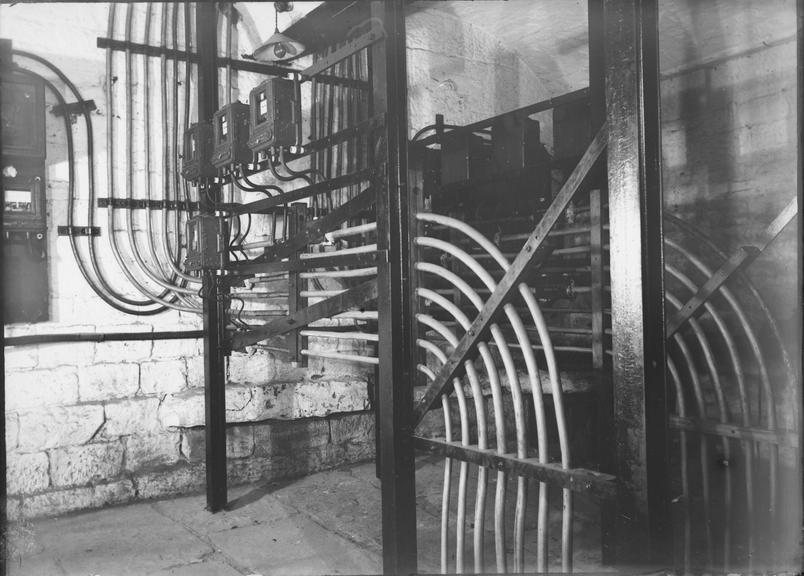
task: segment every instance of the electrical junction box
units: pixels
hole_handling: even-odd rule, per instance
[[[211,160],[212,165],[219,169],[226,167],[232,164],[246,164],[252,161],[252,152],[248,145],[249,133],[249,105],[239,102],[234,102],[225,106],[215,113],[213,117],[214,149]]]
[[[228,253],[229,249],[228,242],[229,235],[228,226],[225,218],[206,214],[200,214],[188,220],[187,225],[187,255],[185,261],[185,268],[190,271],[199,271],[209,269],[222,270],[228,263]]]
[[[280,78],[272,78],[265,81],[253,89],[250,94],[250,137],[248,141],[249,148],[254,152],[260,152],[272,147],[288,147],[296,144],[297,124],[301,119],[296,117],[295,86],[292,80]]]
[[[213,151],[213,128],[208,122],[193,123],[184,133],[184,144],[181,174],[186,180],[195,182],[202,178],[211,178],[217,176],[217,170],[211,162]]]
[[[4,316],[7,323],[46,321],[49,317],[49,291],[47,257],[47,218],[45,196],[46,151],[44,83],[39,79],[10,69],[10,42],[2,41],[0,80],[0,132],[2,136],[2,156],[0,163],[2,174],[3,208],[3,262],[2,277],[4,296]]]

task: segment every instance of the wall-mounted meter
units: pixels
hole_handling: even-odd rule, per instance
[[[295,86],[293,80],[278,78],[272,78],[265,81],[253,89],[250,94],[250,109],[251,135],[248,142],[250,149],[255,152],[263,151],[271,147],[288,147],[296,144],[296,122],[301,120],[296,118]]]
[[[233,102],[216,112],[213,117],[214,147],[211,163],[217,168],[222,168],[233,164],[246,164],[252,161],[252,150],[248,147],[249,131],[249,105],[239,102]]]
[[[184,144],[182,160],[182,176],[189,181],[196,181],[202,178],[211,178],[217,176],[217,171],[210,161],[212,156],[213,146],[213,128],[208,122],[193,123],[184,133]]]
[[[37,322],[48,320],[47,225],[45,195],[45,160],[46,156],[44,83],[38,78],[9,68],[0,71],[0,116],[2,123],[2,159],[0,163],[3,187],[3,258],[4,312],[6,322]]]

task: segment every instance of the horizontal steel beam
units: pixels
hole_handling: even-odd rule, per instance
[[[566,469],[557,464],[539,462],[534,458],[518,458],[512,454],[500,454],[492,449],[481,449],[476,446],[465,446],[460,443],[439,438],[434,439],[413,436],[416,448],[446,457],[475,464],[484,467],[507,472],[515,475],[531,477],[551,485],[590,495],[602,500],[611,499],[616,495],[616,476],[580,468]]]
[[[275,320],[255,329],[240,333],[235,333],[231,339],[231,346],[233,350],[238,350],[266,339],[298,329],[318,320],[329,318],[342,312],[361,307],[377,298],[377,279],[372,279],[358,286],[297,311],[285,317]]]
[[[584,181],[587,175],[606,146],[608,137],[606,124],[597,134],[582,158],[550,205],[513,262],[453,352],[439,372],[436,379],[430,383],[415,408],[414,428],[421,422],[425,414],[457,375],[467,357],[485,334],[519,284],[532,269],[534,263],[544,256],[543,246],[550,232]]]

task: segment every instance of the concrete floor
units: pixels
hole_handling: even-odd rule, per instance
[[[20,552],[10,559],[10,575],[77,575],[86,576],[151,575],[235,576],[240,575],[381,574],[381,526],[380,485],[372,462],[328,471],[283,483],[231,488],[229,510],[214,515],[204,511],[205,497],[200,495],[140,503],[53,519],[40,520],[13,529]],[[417,460],[417,515],[420,572],[439,572],[440,507],[444,460],[422,457]],[[590,522],[576,521],[576,570],[599,569],[597,550],[589,535]],[[551,558],[559,550],[551,533]],[[473,508],[474,488],[469,491],[469,515]],[[486,544],[493,544],[493,534],[487,526]],[[493,563],[492,551],[487,552],[487,562]],[[467,531],[467,544],[471,547],[471,531]],[[488,491],[493,501],[493,484]],[[467,569],[472,563],[467,555]],[[536,501],[534,492],[529,501]]]

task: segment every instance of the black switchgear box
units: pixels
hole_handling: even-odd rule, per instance
[[[295,86],[292,80],[280,78],[272,78],[265,81],[253,89],[250,94],[250,137],[248,141],[249,148],[254,152],[260,152],[272,147],[288,147],[296,144],[297,124],[301,119],[296,118]]]

